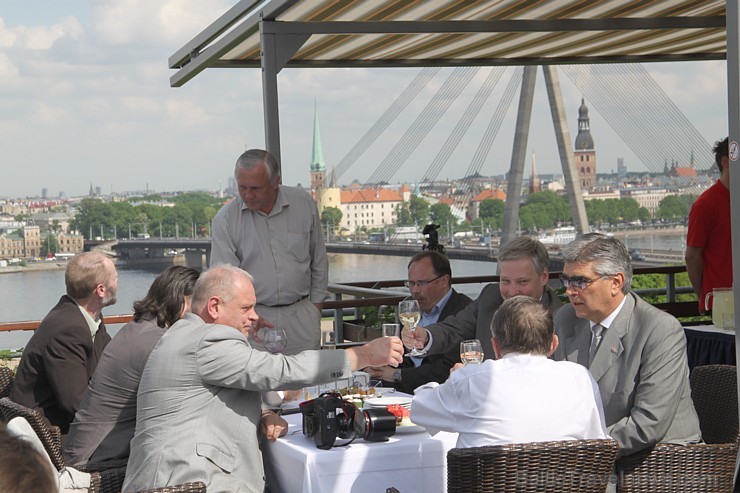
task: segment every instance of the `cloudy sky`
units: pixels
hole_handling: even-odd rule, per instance
[[[3,177],[0,181],[0,197],[38,196],[45,187],[52,198],[62,191],[71,196],[86,194],[91,183],[105,193],[131,191],[219,190],[231,174],[236,157],[247,147],[264,147],[260,73],[258,69],[208,69],[181,88],[170,88],[167,58],[230,7],[236,0],[3,0],[0,12],[0,159]],[[314,99],[318,105],[325,160],[331,170],[414,77],[419,69],[286,69],[279,78],[284,184],[308,184]],[[647,69],[709,143],[727,134],[726,79],[723,61],[648,65]],[[447,76],[449,69],[442,71],[400,118],[339,181],[343,183],[367,179]],[[462,96],[390,181],[413,181],[421,178],[477,87],[470,83],[467,100]],[[560,168],[543,81],[539,74],[528,149],[536,153],[539,173],[558,173]],[[623,157],[630,170],[647,169],[592,107],[591,124],[600,172],[615,170],[617,157]],[[496,102],[494,93],[488,106],[438,178],[458,178],[467,167]],[[503,174],[509,165],[515,116],[516,98],[503,124],[482,173],[488,175]],[[564,74],[560,78],[571,134],[574,139],[581,93]],[[482,81],[485,68],[475,78]],[[499,85],[502,92],[508,73]]]

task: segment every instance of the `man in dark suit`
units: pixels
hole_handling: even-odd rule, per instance
[[[60,427],[62,433],[66,434],[103,350],[111,339],[102,320],[102,308],[115,303],[118,277],[114,263],[104,254],[97,252],[85,252],[77,255],[70,261],[65,273],[66,294],[42,321],[24,350],[16,375],[10,398],[16,403],[39,410],[50,423]]]
[[[409,261],[406,285],[414,299],[418,301],[421,311],[421,326],[427,325],[441,321],[457,313],[471,303],[470,298],[463,294],[456,292],[451,286],[452,273],[450,263],[446,256],[436,251],[427,250],[417,254]],[[403,392],[411,393],[419,386],[432,381],[442,383],[446,380],[453,365],[460,361],[459,350],[455,350],[444,354],[437,354],[419,358],[406,356],[398,368],[387,367],[367,369],[374,378],[379,378]]]
[[[698,418],[694,408],[689,385],[685,335],[680,323],[672,316],[647,303],[631,291],[632,268],[628,251],[620,241],[605,235],[592,233],[580,237],[563,248],[564,266],[561,281],[571,302],[555,315],[554,324],[560,343],[554,355],[555,359],[577,362],[590,370],[600,389],[608,432],[619,444],[621,455],[629,455],[660,442],[683,444],[700,441],[700,432]]]
[[[490,334],[490,327],[494,313],[505,300],[517,295],[525,295],[539,300],[551,313],[555,313],[562,304],[553,291],[547,286],[549,257],[545,246],[537,240],[527,237],[519,237],[502,246],[497,257],[500,281],[485,286],[476,300],[457,314],[449,317],[438,323],[426,326],[424,330],[416,330],[413,336],[403,330],[404,344],[424,348],[431,354],[457,351],[459,360],[459,342],[468,339],[477,339],[481,341],[485,359],[495,359]]]

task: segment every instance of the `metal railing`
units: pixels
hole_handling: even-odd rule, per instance
[[[405,278],[396,280],[364,281],[336,284],[330,284],[329,290],[335,298],[324,303],[323,318],[334,317],[334,329],[337,333],[337,340],[343,340],[343,323],[346,316],[360,319],[360,307],[371,307],[394,306],[410,295],[404,284]],[[657,306],[676,316],[693,316],[698,315],[697,302],[677,302],[675,297],[679,294],[694,293],[690,286],[676,287],[675,276],[687,270],[684,265],[676,266],[634,268],[634,274],[664,274],[666,278],[666,288],[635,290],[640,296],[655,295],[666,295],[668,301]],[[35,330],[40,323],[40,319],[35,321],[0,322],[0,331]],[[498,275],[453,278],[454,285],[498,282]],[[125,324],[132,320],[132,314],[105,316],[106,325]],[[556,283],[561,272],[551,272],[549,276],[551,283]]]

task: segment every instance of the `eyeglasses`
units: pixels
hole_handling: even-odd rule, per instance
[[[560,275],[559,279],[561,283],[566,289],[572,287],[580,290],[584,290],[593,283],[598,280],[603,278],[610,277],[610,275],[601,275],[597,277],[591,279],[581,276],[574,276]]]
[[[418,287],[422,288],[431,283],[442,277],[443,277],[447,274],[442,274],[430,280],[414,281],[410,281],[408,280],[404,282],[404,285],[408,288],[414,287],[418,286]]]

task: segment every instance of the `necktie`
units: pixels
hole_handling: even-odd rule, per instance
[[[596,324],[591,328],[593,335],[589,352],[589,367],[592,362],[596,352],[602,339],[604,327],[599,324]]]

